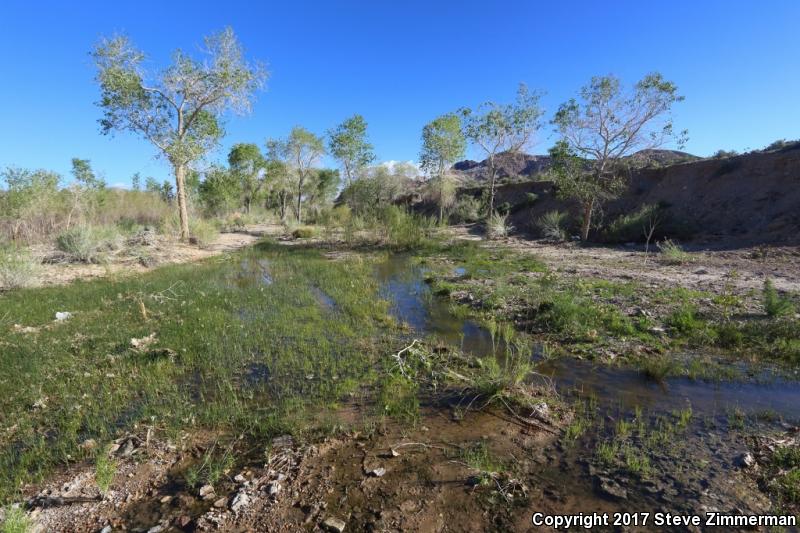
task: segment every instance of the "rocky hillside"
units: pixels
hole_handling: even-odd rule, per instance
[[[506,153],[496,155],[497,177],[503,182],[512,182],[529,181],[549,169],[551,161],[548,155],[532,155],[524,153]],[[653,167],[661,167],[686,162],[695,161],[702,158],[683,152],[671,150],[642,150],[626,158],[634,168]],[[452,167],[453,173],[462,185],[479,185],[489,180],[489,173],[488,160],[480,161],[466,160],[457,163]]]
[[[657,150],[634,154],[638,168],[632,171],[628,191],[618,199],[604,206],[600,229],[595,230],[593,240],[610,242],[624,242],[641,240],[640,222],[634,221],[626,234],[610,235],[609,224],[646,206],[659,206],[662,221],[657,236],[675,238],[683,242],[707,243],[722,246],[747,246],[761,244],[800,244],[800,142],[777,150],[756,152],[725,158],[699,158],[680,152]],[[508,181],[497,188],[497,204],[509,209],[511,222],[518,232],[538,236],[536,220],[548,211],[557,210],[572,213],[573,224],[577,224],[577,210],[574,203],[558,199],[553,184],[536,177],[549,165],[548,157],[517,154],[512,157],[502,157],[500,175]],[[485,162],[464,161],[453,168],[470,186],[463,187],[458,195],[479,197],[488,175]],[[416,208],[425,211],[431,207],[422,202]]]

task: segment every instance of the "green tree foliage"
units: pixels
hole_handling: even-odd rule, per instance
[[[510,104],[500,104],[492,102],[483,103],[477,110],[462,109],[464,120],[464,131],[467,139],[487,156],[490,177],[487,218],[494,214],[494,204],[497,174],[496,155],[505,152],[518,152],[531,143],[540,126],[540,120],[543,112],[539,104],[540,94],[529,91],[525,84],[520,84],[515,102]]]
[[[228,28],[206,38],[202,59],[196,59],[179,50],[173,54],[174,62],[157,76],[148,76],[144,69],[144,54],[135,48],[127,37],[121,36],[103,40],[94,48],[93,55],[97,68],[97,81],[101,90],[100,106],[104,113],[101,123],[103,134],[118,131],[130,131],[142,136],[154,145],[173,167],[177,189],[182,239],[189,238],[187,199],[185,183],[188,165],[203,157],[212,147],[216,146],[223,133],[220,121],[222,114],[229,110],[241,113],[249,111],[253,94],[264,82],[267,74],[260,65],[251,65],[245,61],[241,48],[232,30]]]
[[[0,221],[12,240],[19,240],[25,231],[32,230],[33,218],[40,216],[44,216],[50,203],[55,200],[59,193],[58,188],[61,177],[56,173],[40,169],[32,170],[10,167],[0,172],[0,183],[4,184],[4,191],[0,191]]]
[[[132,190],[136,191],[140,191],[141,189],[142,182],[141,181],[141,176],[139,172],[135,172],[131,178]]]
[[[219,165],[212,165],[205,173],[199,187],[199,196],[208,214],[219,215],[225,214],[239,207],[241,199],[241,183],[236,173],[232,170]]]
[[[397,163],[392,165],[382,164],[366,169],[359,178],[342,190],[341,199],[354,213],[360,216],[374,216],[389,206],[404,192],[408,190],[410,184],[417,175],[417,169],[409,163]]]
[[[267,141],[268,151],[273,158],[284,163],[289,171],[287,175],[291,187],[294,203],[296,221],[302,224],[302,210],[304,198],[314,189],[317,176],[315,166],[321,159],[325,152],[324,140],[308,130],[300,126],[295,126],[286,139],[272,139]]]
[[[256,144],[242,143],[233,146],[228,156],[230,172],[237,179],[241,205],[248,214],[250,212],[252,204],[260,199],[265,185],[264,177],[266,165],[266,159]]]
[[[361,115],[356,114],[346,120],[328,133],[329,141],[329,152],[341,165],[347,185],[351,184],[360,174],[362,170],[372,163],[375,159],[372,145],[368,142],[366,133],[367,123]]]
[[[106,185],[105,181],[97,176],[91,167],[90,161],[87,159],[74,158],[71,160],[72,168],[71,172],[77,183],[82,187],[95,190],[104,189]]]
[[[439,222],[442,223],[445,209],[449,208],[455,200],[455,186],[451,179],[448,179],[448,171],[453,163],[464,156],[466,148],[466,139],[463,133],[461,120],[458,115],[451,113],[439,117],[423,127],[422,138],[423,145],[420,157],[421,167],[433,177],[439,209]]]
[[[683,100],[675,84],[666,80],[658,72],[647,75],[629,91],[623,90],[619,79],[612,76],[593,77],[588,85],[580,89],[580,100],[572,99],[560,106],[552,121],[566,146],[558,149],[561,155],[573,154],[587,160],[589,176],[584,176],[579,172],[561,172],[561,184],[579,193],[581,197],[575,196],[582,208],[581,239],[588,239],[592,216],[597,205],[610,196],[620,179],[625,166],[620,159],[638,150],[657,148],[674,138],[681,147],[685,141],[688,133],[684,130],[678,134],[674,132],[671,111],[673,105]],[[592,185],[588,182],[592,179],[598,183]],[[568,186],[570,181],[576,182],[574,186]],[[591,191],[597,191],[597,195],[592,197]]]

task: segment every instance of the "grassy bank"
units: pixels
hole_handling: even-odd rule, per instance
[[[793,369],[800,361],[800,320],[795,314],[796,296],[780,296],[767,283],[763,292],[742,296],[727,290],[716,293],[679,288],[664,289],[635,282],[620,282],[594,278],[579,279],[551,271],[529,254],[500,248],[487,248],[465,241],[419,258],[428,270],[428,281],[437,294],[449,296],[462,311],[488,322],[503,321],[514,323],[519,329],[535,334],[550,345],[552,355],[562,353],[606,362],[623,361],[639,365],[657,380],[669,375],[685,375],[692,377],[730,376],[734,370],[716,365],[701,365],[696,360],[675,358],[675,354],[689,351],[724,356],[730,360],[769,360]]]

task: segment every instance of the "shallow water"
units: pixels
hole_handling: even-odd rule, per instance
[[[788,381],[778,377],[757,381],[707,381],[684,378],[669,378],[663,383],[654,382],[635,369],[601,365],[572,358],[541,359],[541,350],[534,349],[531,358],[537,361],[536,372],[553,380],[560,392],[572,392],[596,398],[599,406],[628,413],[637,407],[652,412],[666,412],[691,406],[694,413],[711,416],[727,416],[734,408],[748,414],[771,413],[791,422],[800,419],[800,382]],[[377,267],[376,273],[383,286],[384,295],[392,302],[391,312],[400,320],[408,324],[419,335],[433,335],[476,356],[493,356],[499,349],[493,346],[491,332],[473,320],[460,318],[453,313],[447,300],[433,295],[424,280],[424,269],[413,263],[407,256],[391,256]]]

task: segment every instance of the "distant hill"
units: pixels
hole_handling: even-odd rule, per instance
[[[548,170],[551,164],[551,158],[546,155],[532,155],[520,152],[516,153],[505,152],[495,156],[495,161],[498,172],[497,176],[500,181],[505,183],[520,181],[527,181]],[[661,167],[698,160],[702,158],[685,152],[670,150],[661,150],[651,149],[637,152],[623,159],[630,161],[633,167],[637,168],[650,167]],[[466,160],[454,164],[452,170],[455,177],[464,186],[479,185],[489,179],[489,169],[488,160],[480,161]]]

